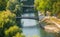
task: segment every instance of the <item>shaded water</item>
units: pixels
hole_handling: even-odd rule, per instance
[[[22,28],[23,32],[25,34],[26,37],[55,37],[54,34],[48,33],[38,27],[37,24],[38,23],[37,20],[33,20],[33,19],[23,19],[21,20],[22,21],[23,29]],[[44,18],[44,16],[39,16],[40,21],[42,18]],[[28,15],[24,15],[24,16],[28,16]],[[29,16],[30,16],[30,15]],[[32,16],[32,15],[31,15]],[[42,23],[41,24],[42,24]]]
[[[23,28],[23,32],[26,36],[27,37],[40,37],[40,33],[39,28],[35,27],[26,27],[28,28]]]
[[[22,28],[24,35],[25,33],[26,37],[40,37],[40,33],[39,29],[37,25],[37,21],[36,20],[28,19],[22,19],[23,25],[23,30]]]

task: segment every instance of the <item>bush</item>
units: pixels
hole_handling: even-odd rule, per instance
[[[22,33],[22,29],[17,25],[15,17],[17,16],[13,13],[12,13],[8,10],[6,11],[4,11],[0,12],[0,37],[24,37],[24,35]]]

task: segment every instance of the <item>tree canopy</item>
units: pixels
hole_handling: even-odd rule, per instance
[[[0,37],[24,37],[24,35],[22,33],[22,29],[17,25],[15,17],[17,16],[13,13],[12,13],[8,10],[6,11],[4,11],[0,12]]]
[[[21,12],[21,4],[20,6],[21,2],[20,4],[19,0],[0,0],[0,37],[25,37],[22,32],[22,30],[20,26],[18,25],[21,25],[17,23],[16,20],[16,16],[20,16]]]
[[[7,4],[7,5],[6,9],[10,10],[10,11],[15,13],[17,16],[17,13],[19,17],[22,12],[22,6],[20,1],[18,0],[9,0]]]
[[[7,5],[8,0],[0,0],[0,11],[5,10]]]
[[[60,10],[60,0],[35,0],[34,3],[35,9],[36,9],[42,12],[49,11],[53,13],[51,14],[54,14]],[[59,6],[58,4],[59,2]]]

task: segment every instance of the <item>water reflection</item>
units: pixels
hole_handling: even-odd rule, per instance
[[[23,32],[26,36],[27,37],[40,37],[40,33],[39,28],[37,25],[37,21],[36,20],[28,19],[22,19],[23,27]]]

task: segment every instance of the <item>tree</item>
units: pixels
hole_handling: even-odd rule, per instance
[[[59,6],[57,5],[58,2],[60,2],[60,0],[35,0],[35,4],[34,5],[35,5],[35,7],[38,10],[42,12],[46,13],[46,11],[48,11],[51,12],[52,14],[55,14],[56,11],[60,10]],[[57,7],[58,6],[58,7]],[[57,8],[57,9],[56,8]],[[58,12],[57,13],[58,13]]]
[[[53,15],[55,13],[56,14],[60,13],[60,0],[56,0],[58,1],[54,3],[53,6]]]
[[[42,12],[42,13],[46,14],[47,10],[48,12],[51,12],[52,15],[56,14],[56,13],[60,13],[60,0],[36,0],[34,1],[34,6],[35,6],[35,8],[38,11]],[[59,20],[51,17],[48,18],[48,17],[46,19],[44,18],[43,19],[45,19],[44,21],[41,22],[39,22],[42,23],[40,24],[41,27],[45,27],[43,28],[44,31],[46,29],[47,32],[53,33],[54,31],[55,35],[56,35],[56,37],[60,37],[59,35],[60,35],[59,31],[60,32],[60,29],[59,29],[60,27],[58,28],[59,24],[56,24],[58,20]],[[54,21],[55,23],[52,22]],[[46,33],[44,35],[46,35]],[[58,26],[55,25],[58,25]],[[40,32],[43,33],[43,32]],[[42,26],[41,25],[42,24]],[[55,19],[55,20],[54,20]],[[56,21],[55,21],[56,20]],[[58,32],[58,33],[57,33]],[[44,37],[45,37],[45,36]]]
[[[0,11],[5,10],[7,5],[8,0],[0,0]]]
[[[22,5],[20,0],[9,0],[7,4],[6,10],[9,10],[15,14],[16,14],[16,17],[21,17],[22,9]],[[20,25],[21,28],[21,19],[16,18],[16,23],[17,21],[18,25]]]
[[[21,11],[22,7],[20,0],[9,0],[7,4],[7,5],[6,9],[12,11],[10,12],[14,12],[14,13],[19,15],[16,16],[19,16],[21,14],[22,10]]]
[[[22,33],[22,29],[17,25],[15,17],[17,16],[13,13],[12,13],[8,10],[6,11],[4,11],[0,12],[0,37],[24,37],[24,35]]]
[[[48,8],[47,9],[48,6],[47,5],[49,1],[49,0],[44,1],[46,0],[35,0],[35,4],[34,4],[36,9],[42,12],[45,12]]]

